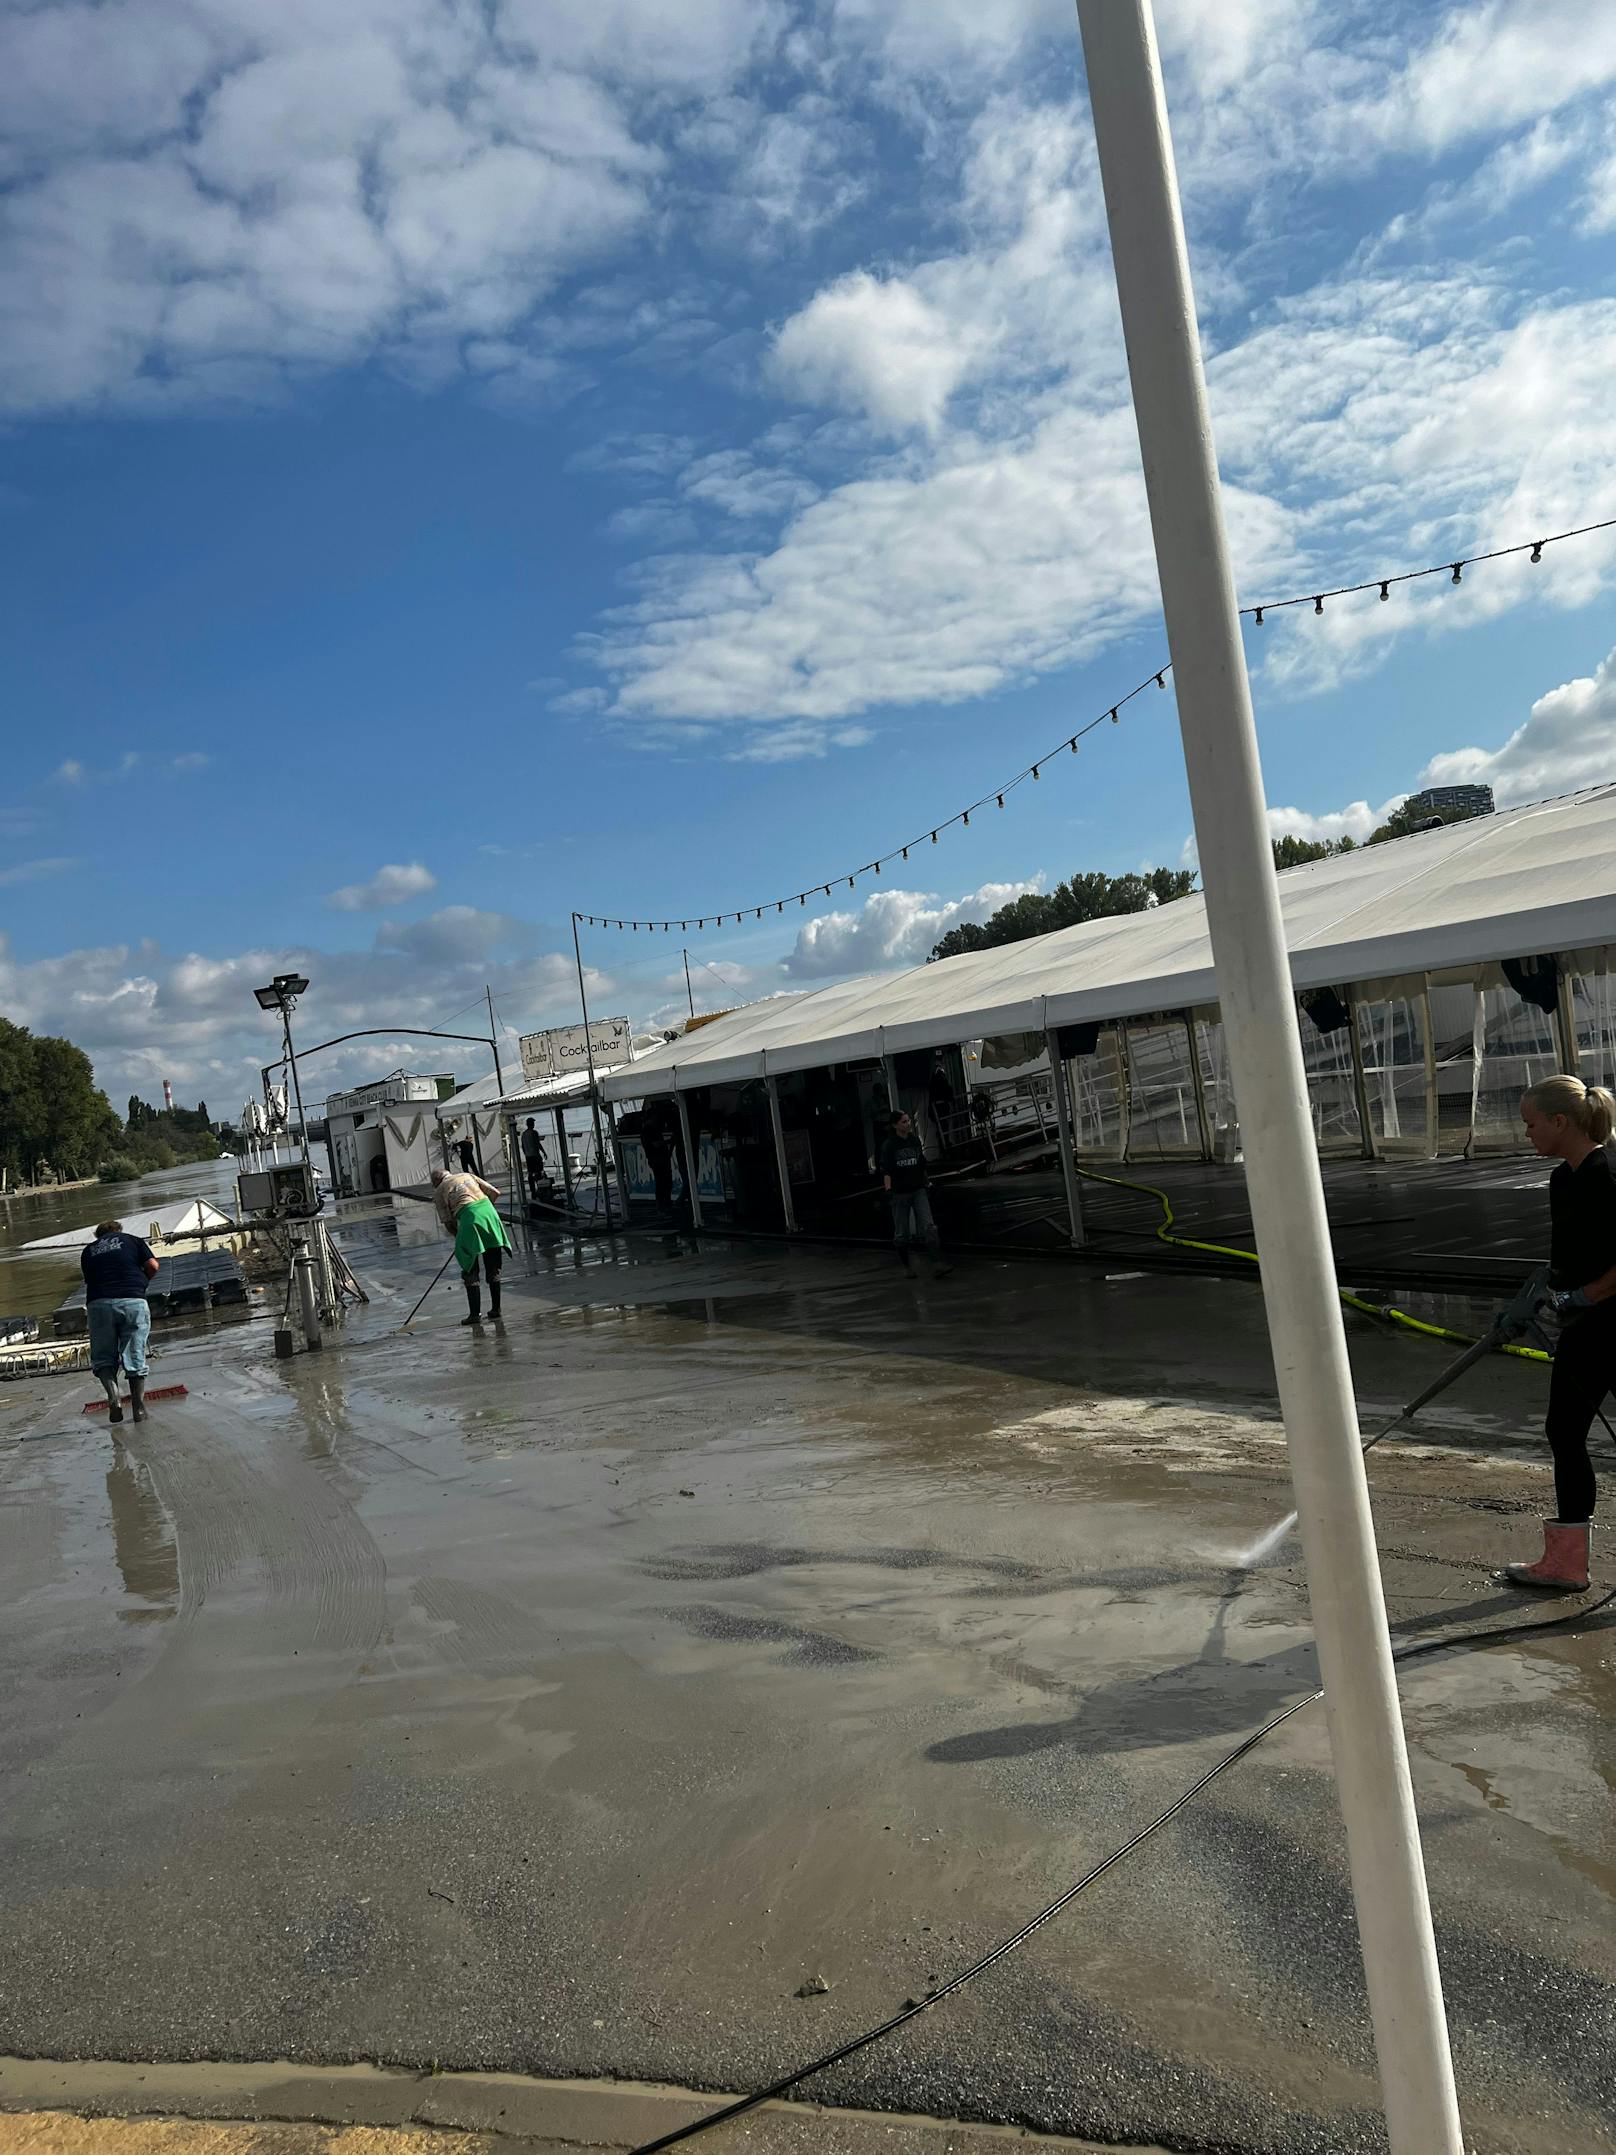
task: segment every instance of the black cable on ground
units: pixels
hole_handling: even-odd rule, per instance
[[[1173,1819],[1226,1770],[1240,1761],[1291,1717],[1324,1696],[1322,1688],[1284,1708],[1228,1752],[1165,1809],[1094,1866],[1022,1928],[923,1999],[912,2001],[886,2020],[761,2089],[633,2149],[630,2155],[651,2155],[709,2131],[793,2090],[803,2082],[880,2040],[939,2003],[1008,1956],[1102,1876]],[[1504,1639],[1565,1629],[1616,1602],[1616,1588],[1597,1600],[1557,1618],[1491,1626],[1421,1642],[1394,1654],[1399,1663],[1437,1652],[1478,1648]]]

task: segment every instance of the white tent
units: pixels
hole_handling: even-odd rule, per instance
[[[1213,1005],[1219,1000],[1202,899],[1199,895],[1148,912],[1099,920],[1015,944],[748,1006],[605,1076],[601,1091],[614,1100],[689,1089],[999,1035]],[[1616,944],[1616,786],[1605,787],[1436,829],[1291,869],[1278,878],[1284,928],[1297,990],[1428,974],[1503,959]]]
[[[151,1207],[137,1213],[126,1205],[125,1231],[152,1240],[172,1241],[195,1236],[204,1230],[228,1229],[235,1224],[227,1214],[207,1200],[192,1200]],[[96,1238],[94,1223],[22,1245],[28,1250],[77,1250]]]

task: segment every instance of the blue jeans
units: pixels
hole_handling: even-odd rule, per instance
[[[902,1192],[895,1190],[888,1193],[896,1246],[907,1250],[917,1239],[935,1252],[939,1244],[939,1235],[932,1213],[928,1191],[923,1188]]]
[[[150,1311],[145,1297],[99,1299],[88,1303],[91,1368],[97,1376],[112,1375],[120,1364],[129,1375],[147,1375],[146,1345],[150,1326]]]

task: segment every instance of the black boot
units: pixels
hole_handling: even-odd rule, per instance
[[[144,1403],[145,1375],[130,1373],[127,1380],[132,1409],[132,1418],[135,1423],[143,1422],[146,1418]]]
[[[465,1286],[469,1313],[461,1322],[462,1327],[479,1325],[481,1321],[481,1305],[480,1288],[476,1282],[466,1279]]]
[[[109,1378],[105,1376],[100,1377],[108,1403],[109,1422],[120,1425],[124,1418],[122,1406],[119,1398],[117,1372]]]

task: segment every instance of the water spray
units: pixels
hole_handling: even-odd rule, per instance
[[[1543,1351],[1551,1351],[1551,1344],[1538,1323],[1548,1287],[1549,1267],[1540,1265],[1521,1286],[1508,1304],[1498,1312],[1487,1332],[1464,1351],[1432,1384],[1405,1405],[1392,1420],[1363,1441],[1361,1450],[1366,1453],[1403,1426],[1475,1363],[1514,1340],[1530,1336]],[[1283,1544],[1298,1524],[1298,1513],[1292,1510],[1235,1560],[1239,1570],[1251,1570],[1266,1560]]]

